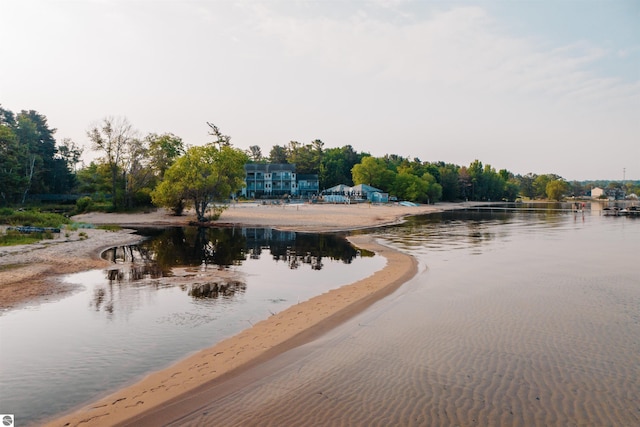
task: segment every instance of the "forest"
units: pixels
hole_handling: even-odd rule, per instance
[[[435,203],[439,201],[513,201],[519,199],[544,199],[559,200],[569,197],[586,197],[595,186],[606,189],[612,194],[640,195],[640,181],[567,181],[557,174],[515,174],[505,169],[498,170],[477,160],[468,165],[458,165],[441,161],[432,162],[390,154],[377,158],[350,145],[329,148],[319,139],[306,143],[294,141],[272,147],[265,155],[259,145],[251,145],[247,151],[234,148],[230,138],[212,123],[206,123],[212,141],[204,146],[189,146],[178,136],[171,133],[142,135],[125,117],[107,117],[86,129],[87,145],[97,153],[96,160],[88,164],[82,163],[83,145],[68,138],[55,139],[56,129],[51,127],[43,114],[33,110],[25,110],[15,113],[0,106],[0,206],[15,207],[46,203],[73,204],[77,212],[92,210],[119,211],[146,208],[154,205],[170,207],[179,214],[185,206],[205,206],[210,203],[227,199],[242,187],[243,163],[293,163],[299,174],[318,174],[321,190],[340,184],[352,185],[367,184],[381,189],[397,199],[423,203]]]

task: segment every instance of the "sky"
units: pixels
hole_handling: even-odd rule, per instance
[[[568,180],[640,180],[640,2],[634,0],[422,1],[400,0],[319,1],[103,0],[0,0],[0,106],[11,111],[35,110],[46,116],[58,140],[68,138],[85,147],[85,161],[95,158],[85,132],[106,117],[126,117],[141,134],[172,132],[191,146],[211,142],[206,121],[216,124],[241,150],[257,144],[266,156],[274,145],[322,140],[325,148],[349,146],[376,156],[390,154],[467,166],[475,160],[518,174],[557,174]]]

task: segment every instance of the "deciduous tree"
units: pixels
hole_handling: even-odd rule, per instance
[[[246,153],[227,145],[223,145],[219,148],[211,144],[192,147],[167,170],[163,180],[151,194],[154,204],[171,208],[180,203],[190,204],[195,208],[198,221],[203,222],[208,220],[206,213],[211,204],[227,199],[241,188],[244,183],[244,165],[248,159]]]
[[[562,179],[555,179],[557,180],[552,180],[547,183],[546,188],[546,193],[548,198],[552,200],[560,201],[564,196],[569,189],[568,183]]]
[[[144,138],[148,146],[148,153],[150,166],[158,180],[162,179],[166,171],[175,161],[178,157],[184,154],[184,144],[181,138],[171,133],[166,133],[159,135],[155,133],[150,133]]]
[[[103,161],[108,165],[111,175],[111,184],[112,202],[114,210],[118,210],[118,177],[123,165],[128,147],[135,137],[136,133],[133,127],[125,117],[106,117],[100,123],[93,126],[87,131],[87,136],[93,145],[93,149],[103,153]]]

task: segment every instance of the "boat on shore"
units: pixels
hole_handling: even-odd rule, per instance
[[[602,216],[640,216],[640,206],[633,206],[621,208],[615,206],[610,207],[606,207],[602,209]]]

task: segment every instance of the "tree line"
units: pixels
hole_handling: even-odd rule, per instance
[[[431,162],[390,154],[377,158],[366,152],[359,152],[349,145],[327,149],[319,138],[307,144],[294,141],[284,145],[273,145],[265,157],[259,145],[252,145],[247,151],[233,147],[229,136],[223,134],[216,125],[206,122],[212,141],[201,146],[189,146],[179,137],[171,133],[142,135],[125,117],[107,117],[89,126],[86,133],[88,143],[100,156],[88,165],[81,164],[82,147],[68,138],[57,141],[54,136],[56,129],[50,127],[45,116],[33,110],[24,110],[17,114],[0,107],[0,206],[24,205],[30,195],[63,194],[87,195],[76,202],[79,210],[91,209],[91,205],[102,203],[117,211],[152,205],[169,207],[179,214],[186,205],[195,207],[198,220],[207,220],[206,211],[219,202],[238,192],[243,183],[245,162],[296,164],[297,174],[318,174],[321,191],[339,184],[349,185],[368,184],[400,199],[423,203],[469,200],[478,201],[514,200],[518,197],[560,199],[567,196],[582,196],[599,183],[569,182],[555,174],[535,174],[517,175],[505,169],[498,170],[476,159],[468,167],[442,162]],[[606,182],[607,187],[618,186],[626,192],[640,194],[640,183]]]

